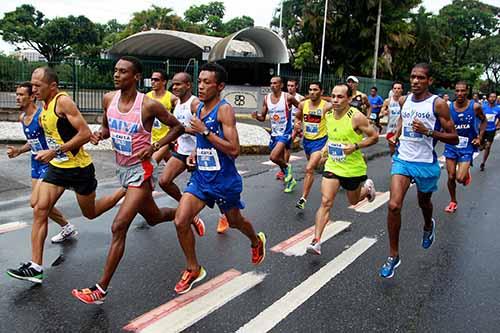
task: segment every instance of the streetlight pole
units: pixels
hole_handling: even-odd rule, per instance
[[[280,37],[283,38],[282,26],[283,8],[283,0],[282,0],[280,6],[280,12],[279,29]],[[279,77],[280,73],[280,63],[278,63],[277,66],[277,74]],[[286,41],[285,42],[286,44]]]
[[[323,29],[322,42],[321,54],[320,65],[319,76],[319,80],[320,82],[322,78],[323,64],[324,55],[325,39],[326,30],[327,16],[328,4],[328,0],[325,0],[324,19]]]
[[[376,30],[375,46],[374,53],[374,62],[372,74],[372,77],[375,81],[377,77],[377,70],[378,54],[379,44],[380,32],[381,18],[382,4],[382,0],[379,0],[378,11],[377,23]]]

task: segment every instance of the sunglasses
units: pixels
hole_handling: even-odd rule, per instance
[[[157,78],[151,78],[152,83],[153,82],[158,82],[162,80],[158,78]]]

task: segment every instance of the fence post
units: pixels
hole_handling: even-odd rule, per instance
[[[71,58],[72,62],[73,82],[73,99],[76,105],[78,105],[78,89],[77,84],[78,86],[78,81],[76,65],[76,59],[77,58],[73,57]]]
[[[194,95],[198,96],[198,60],[196,59],[194,59],[193,78],[193,85]]]

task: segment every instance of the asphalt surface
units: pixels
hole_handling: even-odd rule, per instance
[[[471,187],[458,186],[459,208],[453,216],[442,211],[450,199],[446,190],[446,173],[443,169],[439,190],[433,198],[437,223],[436,241],[428,251],[421,248],[422,222],[414,186],[408,193],[402,213],[403,221],[400,244],[402,263],[393,279],[383,281],[376,273],[387,256],[388,246],[386,227],[387,204],[368,214],[359,213],[349,208],[343,191],[337,196],[330,219],[353,222],[348,229],[325,242],[320,257],[291,257],[269,251],[265,262],[257,268],[250,264],[249,242],[234,229],[222,236],[215,233],[218,210],[205,209],[201,215],[207,226],[207,236],[196,241],[199,261],[208,271],[207,281],[231,268],[244,272],[256,271],[267,274],[263,282],[247,291],[188,328],[185,332],[233,332],[244,325],[363,237],[376,238],[377,242],[270,331],[275,332],[358,332],[362,331],[421,332],[497,332],[500,325],[499,285],[500,267],[497,263],[500,254],[499,223],[500,208],[498,204],[500,175],[500,145],[493,148],[485,173],[473,168]],[[120,332],[128,322],[162,304],[176,298],[173,288],[185,263],[173,226],[170,222],[151,228],[144,228],[140,216],[128,232],[126,253],[112,281],[106,303],[100,306],[85,305],[72,298],[70,289],[88,287],[95,283],[102,271],[111,237],[110,228],[116,208],[93,221],[80,217],[73,193],[65,194],[58,205],[79,229],[79,239],[60,245],[47,243],[44,256],[45,280],[41,286],[11,279],[4,274],[0,275],[0,332]],[[263,164],[267,156],[243,156],[238,159],[238,169],[244,173],[243,200],[247,203],[244,213],[252,222],[256,230],[267,232],[268,249],[313,225],[315,212],[320,202],[319,186],[321,177],[318,173],[305,211],[296,211],[295,202],[300,197],[301,181],[293,194],[284,194],[281,183],[273,179],[277,168]],[[29,228],[0,234],[0,265],[3,271],[30,257]],[[25,208],[27,189],[12,189],[1,195],[2,222],[31,221],[30,208]],[[380,192],[388,191],[390,160],[384,153],[384,142],[383,138],[370,156],[368,173]],[[97,195],[110,192],[117,186],[109,152],[98,152],[94,157],[100,182]],[[21,179],[20,174],[27,174],[27,160],[5,161],[2,148],[0,175],[13,184],[26,184],[29,178]],[[162,194],[157,199],[159,206],[175,206],[175,201]],[[297,178],[302,179],[305,159],[294,161]],[[57,225],[50,223],[49,237],[57,232]],[[183,176],[179,183],[184,184],[188,176]]]

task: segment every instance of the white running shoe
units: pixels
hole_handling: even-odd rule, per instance
[[[321,255],[321,245],[319,241],[317,242],[311,242],[308,246],[307,244],[306,251],[307,253],[315,255]]]
[[[78,232],[75,226],[69,223],[66,226],[62,227],[60,232],[51,238],[51,242],[54,243],[59,243],[63,242],[68,239],[74,237],[78,234]]]
[[[367,179],[364,184],[364,187],[366,187],[368,191],[367,198],[369,202],[373,202],[375,200],[376,196],[376,191],[374,183],[371,179]]]

